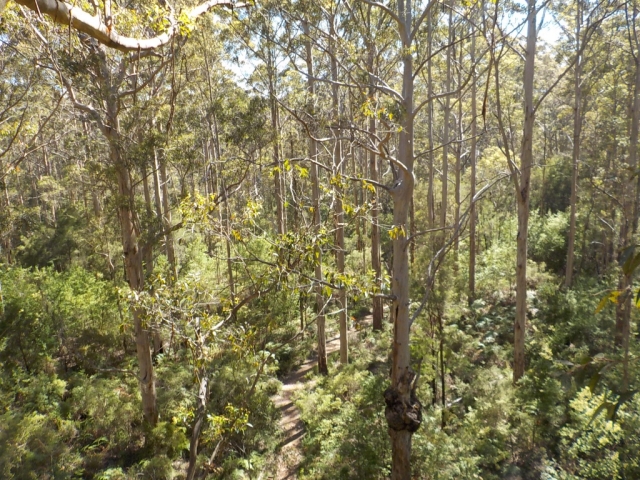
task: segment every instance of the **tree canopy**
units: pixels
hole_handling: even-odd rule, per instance
[[[162,478],[563,479],[640,478],[638,371],[640,166],[637,159],[640,124],[640,6],[635,0],[494,2],[445,0],[213,1],[102,1],[14,0],[0,6],[0,478]]]

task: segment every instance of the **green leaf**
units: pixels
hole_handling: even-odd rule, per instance
[[[615,405],[605,400],[602,404],[600,404],[594,412],[588,424],[587,423],[587,427],[589,427],[593,421],[597,418],[602,411],[606,409],[609,411],[609,409]]]
[[[623,250],[622,251],[619,258],[619,265],[622,266],[626,263],[629,258],[633,256],[635,249],[635,245],[630,245],[632,246],[627,247]]]
[[[606,296],[601,299],[596,308],[595,311],[596,314],[600,313],[605,307],[607,305],[609,298],[609,296]]]
[[[601,377],[601,374],[602,373],[598,372],[591,377],[591,378],[588,386],[592,395],[593,395],[594,392]]]
[[[638,391],[627,391],[629,392],[622,393],[619,398],[615,405],[609,411],[609,415],[608,420],[615,421],[619,408],[625,403],[631,400]]]
[[[628,276],[633,274],[636,269],[640,264],[640,252],[634,256],[630,255],[624,263],[623,266],[623,272]]]

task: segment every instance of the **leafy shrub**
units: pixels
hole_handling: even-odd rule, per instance
[[[568,229],[568,215],[564,212],[559,212],[543,215],[536,211],[532,211],[530,216],[529,233],[529,258],[535,262],[544,263],[548,270],[557,273],[562,273],[566,262]]]
[[[596,479],[609,478],[614,480],[624,478],[634,478],[624,473],[629,466],[632,471],[638,472],[638,460],[635,454],[630,457],[624,457],[620,448],[626,435],[621,424],[607,420],[606,415],[596,415],[596,411],[605,399],[605,395],[592,395],[590,389],[586,388],[580,391],[570,403],[570,422],[559,431],[562,439],[564,465],[566,470],[580,478],[589,479]],[[637,448],[637,439],[635,443]]]
[[[75,385],[65,406],[69,411],[69,416],[81,425],[81,440],[87,451],[100,451],[106,448],[110,450],[111,455],[120,456],[131,445],[140,440],[136,427],[141,421],[140,407],[137,386],[134,382],[124,380],[120,378],[90,378],[86,379],[77,375],[74,380]]]
[[[366,339],[352,355],[355,363],[340,366],[339,371],[327,377],[314,377],[313,388],[302,392],[296,402],[301,410],[301,419],[305,422],[307,433],[303,441],[305,458],[302,464],[300,478],[322,478],[367,479],[384,478],[390,464],[390,453],[382,393],[387,385],[386,368],[376,374],[369,369],[379,361],[378,356],[387,343],[374,336]],[[339,368],[335,363],[332,368]]]
[[[9,411],[0,416],[0,477],[21,480],[31,480],[51,478],[77,478],[78,474],[82,472],[82,458],[79,451],[72,449],[72,443],[77,434],[77,430],[73,422],[56,417],[35,412],[23,414]]]

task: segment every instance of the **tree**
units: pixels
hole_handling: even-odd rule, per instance
[[[320,196],[318,166],[317,160],[318,156],[317,142],[314,137],[315,129],[309,134],[308,147],[308,156],[310,160],[310,165],[312,188],[312,212],[314,232],[316,236],[313,247],[314,276],[315,306],[317,333],[318,371],[323,374],[328,374],[326,344],[325,321],[324,309],[322,262],[322,251],[319,242],[319,238],[321,228],[320,207]],[[307,69],[307,87],[308,97],[307,102],[308,114],[312,119],[314,115],[315,89],[314,67],[309,24],[305,17],[302,25],[305,38],[305,50],[306,56],[305,61]]]
[[[582,6],[579,0],[576,3],[575,39],[576,49],[576,55],[574,81],[574,121],[571,186],[570,213],[570,225],[566,271],[565,280],[565,287],[571,287],[573,279],[575,238],[576,230],[577,191],[578,177],[578,165],[580,154],[582,119],[581,103],[582,61],[580,53],[581,47],[581,27],[583,20]]]
[[[116,31],[111,10],[111,2],[105,2],[104,10],[92,16],[71,4],[50,0],[24,1],[16,2],[40,14],[46,14],[57,23],[71,26],[89,37],[80,37],[97,61],[94,75],[106,106],[106,113],[103,118],[94,106],[77,101],[74,91],[74,87],[58,67],[54,67],[61,76],[75,107],[96,123],[108,142],[110,161],[116,173],[120,198],[119,203],[119,218],[121,226],[123,250],[128,283],[134,292],[143,290],[144,283],[143,258],[144,250],[139,243],[140,232],[135,220],[136,215],[134,207],[131,174],[123,148],[118,115],[123,98],[135,94],[150,82],[166,63],[162,63],[155,71],[150,72],[145,82],[121,92],[130,62],[140,59],[142,52],[147,56],[156,49],[167,44],[181,32],[180,28],[186,28],[200,16],[219,5],[233,6],[229,3],[214,1],[204,3],[189,11],[180,22],[175,19],[172,7],[168,7],[169,28],[166,32],[150,39],[137,39],[119,35]],[[156,402],[155,380],[148,333],[143,325],[140,312],[134,306],[132,313],[134,322],[144,417],[149,424],[155,425],[158,418]],[[94,44],[92,38],[106,46],[122,51],[117,69],[112,72],[104,47]],[[164,222],[166,236],[171,236],[170,215],[165,189]],[[159,169],[166,189],[166,165],[162,161]],[[170,237],[166,237],[168,251],[172,252]],[[52,56],[54,66],[57,60]],[[175,266],[175,259],[171,262]]]
[[[536,53],[537,27],[536,23],[537,13],[536,0],[528,0],[527,7],[527,29],[524,77],[523,81],[524,91],[524,120],[520,168],[520,175],[516,176],[515,171],[512,171],[515,186],[518,211],[517,257],[516,276],[516,315],[514,331],[514,360],[513,377],[515,383],[524,375],[525,367],[525,347],[524,343],[527,312],[527,253],[529,214],[531,173],[533,166],[533,133],[535,117],[535,107],[533,101],[535,57]]]
[[[384,156],[394,167],[397,179],[389,190],[393,203],[393,260],[391,290],[393,298],[392,306],[393,330],[391,385],[385,392],[386,414],[392,446],[392,480],[409,479],[411,475],[410,456],[412,434],[419,428],[422,416],[420,403],[415,395],[416,376],[410,365],[409,263],[408,252],[408,216],[414,189],[414,122],[417,110],[414,104],[414,69],[412,48],[414,37],[432,6],[432,2],[427,5],[414,25],[412,1],[399,0],[396,12],[381,4],[366,1],[380,9],[393,19],[398,29],[402,70],[401,93],[378,83],[379,79],[373,78],[375,87],[393,98],[402,112],[399,121],[401,130],[398,136],[398,157]]]
[[[144,246],[139,243],[140,231],[135,221],[134,192],[132,183],[130,166],[123,150],[123,140],[121,136],[119,113],[121,102],[139,88],[122,90],[129,59],[127,55],[123,56],[118,65],[118,70],[112,71],[108,62],[106,50],[98,45],[89,43],[90,55],[96,60],[95,81],[100,92],[105,96],[101,98],[106,106],[106,113],[104,117],[90,104],[83,103],[77,99],[73,85],[64,77],[64,73],[58,69],[76,109],[87,114],[88,118],[95,122],[108,143],[110,164],[115,170],[119,194],[118,207],[125,267],[127,280],[132,291],[139,292],[143,290],[145,275],[143,269]],[[157,423],[158,417],[155,377],[148,331],[144,326],[140,310],[134,306],[132,312],[135,333],[142,403],[145,420],[152,426]],[[152,70],[151,75],[157,74]]]
[[[523,83],[524,97],[524,113],[519,170],[512,158],[510,143],[503,121],[503,112],[500,97],[500,56],[495,56],[495,32],[498,10],[497,4],[493,21],[492,48],[492,61],[495,74],[496,106],[498,123],[503,142],[503,148],[515,190],[518,220],[516,272],[516,308],[514,324],[514,350],[513,379],[515,384],[525,373],[525,335],[527,311],[527,255],[531,177],[533,165],[533,141],[535,110],[533,95],[537,32],[536,20],[537,8],[535,0],[528,0],[526,21],[527,27]],[[500,49],[505,50],[503,44]]]
[[[629,373],[628,369],[631,326],[632,295],[631,290],[633,270],[627,266],[626,260],[630,249],[633,253],[632,239],[637,235],[640,211],[640,177],[636,178],[638,169],[638,145],[640,126],[640,40],[637,28],[637,19],[640,11],[635,1],[631,6],[633,10],[629,13],[625,5],[627,22],[628,40],[632,59],[632,79],[630,88],[629,123],[629,143],[627,161],[627,168],[631,173],[628,177],[623,179],[623,196],[621,229],[620,233],[621,249],[620,258],[623,265],[623,270],[620,275],[618,290],[623,293],[618,300],[616,311],[616,333],[615,337],[616,345],[621,346],[624,356],[623,385],[622,390],[626,392],[629,386]]]
[[[578,185],[582,138],[582,127],[584,119],[583,96],[584,83],[583,72],[585,60],[584,53],[592,37],[603,21],[617,8],[613,2],[594,5],[590,7],[589,3],[581,0],[576,0],[575,6],[574,33],[574,73],[573,88],[574,104],[572,158],[571,193],[570,202],[570,220],[565,280],[565,287],[569,288],[573,285],[576,232],[576,222],[578,198]]]
[[[329,12],[327,20],[329,24],[328,52],[330,59],[330,65],[332,86],[331,90],[332,104],[331,114],[334,124],[332,130],[335,137],[333,152],[334,199],[335,209],[335,250],[337,271],[340,287],[338,292],[340,340],[340,361],[344,364],[348,363],[348,323],[347,298],[343,279],[345,272],[345,250],[344,239],[345,233],[344,224],[344,208],[343,204],[344,190],[342,186],[342,178],[345,172],[344,164],[346,160],[343,155],[343,143],[341,138],[343,123],[339,91],[338,62],[336,57],[337,53],[336,44],[339,40],[337,28],[338,4]]]
[[[47,14],[53,21],[62,25],[68,25],[89,36],[108,47],[125,52],[150,52],[167,45],[177,36],[181,34],[181,28],[190,28],[197,18],[218,6],[237,7],[241,6],[228,1],[212,0],[200,4],[178,19],[176,18],[172,7],[167,4],[168,13],[167,18],[169,25],[167,31],[151,38],[141,39],[124,36],[117,33],[113,21],[116,12],[111,12],[111,1],[105,2],[103,12],[98,12],[97,7],[93,16],[76,6],[66,2],[55,0],[15,0],[18,4],[26,7],[39,14]]]
[[[472,71],[471,90],[471,130],[470,134],[471,138],[470,155],[470,198],[473,199],[476,193],[477,169],[477,87],[476,58],[476,33],[474,30],[471,35],[471,44],[470,59]],[[472,201],[469,214],[469,295],[468,293],[470,305],[475,299],[476,293],[476,284],[475,280],[476,272],[476,241],[477,235],[476,231],[477,219],[476,204]]]

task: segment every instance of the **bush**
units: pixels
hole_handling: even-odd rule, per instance
[[[529,233],[529,258],[535,262],[544,263],[547,269],[558,274],[562,274],[565,268],[567,253],[568,223],[568,215],[564,212],[550,213],[546,215],[542,215],[537,211],[532,211],[530,216]]]

